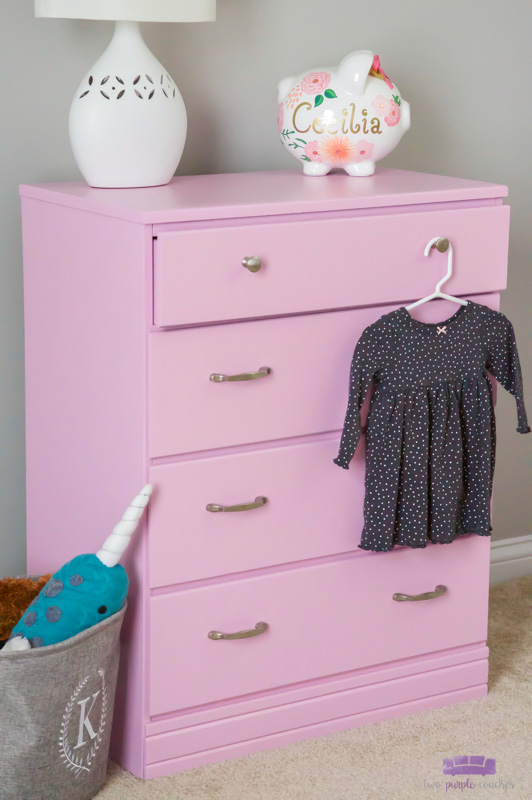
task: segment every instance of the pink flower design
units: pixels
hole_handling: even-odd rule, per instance
[[[319,151],[319,145],[318,141],[313,141],[308,143],[305,147],[304,151],[306,156],[312,161],[318,162],[322,162],[322,158]]]
[[[356,145],[356,153],[353,158],[353,162],[358,163],[370,159],[373,154],[374,148],[374,144],[369,142],[366,140],[360,140]]]
[[[382,95],[377,95],[373,101],[371,105],[375,109],[376,113],[380,116],[386,115],[390,109],[390,105],[393,101],[390,100]]]
[[[356,157],[357,149],[355,145],[348,136],[337,135],[335,136],[328,136],[324,138],[320,146],[320,153],[322,160],[336,166],[352,163]]]
[[[282,102],[279,106],[278,117],[278,129],[279,133],[281,133],[283,129],[284,117],[284,105]]]
[[[394,126],[398,124],[401,115],[400,108],[396,102],[392,100],[393,101],[389,101],[390,104],[387,115],[384,118],[385,123],[389,126]]]
[[[313,96],[323,92],[329,85],[332,76],[325,72],[313,72],[304,77],[301,83],[301,88],[304,92]]]

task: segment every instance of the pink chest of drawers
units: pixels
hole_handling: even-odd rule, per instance
[[[376,553],[360,551],[364,471],[363,441],[348,472],[334,466],[345,409],[349,366],[355,342],[364,328],[385,312],[430,292],[446,267],[442,260],[422,256],[428,240],[443,235],[453,241],[455,273],[446,290],[495,307],[506,284],[509,213],[505,186],[382,168],[371,178],[306,178],[295,171],[177,178],[164,188],[99,191],[77,183],[21,187],[23,216],[26,367],[28,571],[47,572],[80,552],[95,552],[134,493],[149,480],[155,488],[147,519],[124,560],[131,582],[113,734],[113,757],[140,777],[153,777],[401,715],[481,696],[486,693],[489,538],[466,535],[450,545]],[[433,322],[449,315],[449,308],[437,302],[420,308],[419,319]],[[421,602],[399,602],[395,594],[431,595]],[[246,636],[221,638],[212,631]]]

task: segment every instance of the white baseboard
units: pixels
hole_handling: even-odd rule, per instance
[[[532,534],[492,542],[490,554],[490,584],[496,583],[522,576],[532,575]]]

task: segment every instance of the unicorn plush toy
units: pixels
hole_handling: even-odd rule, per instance
[[[75,557],[55,573],[34,600],[14,628],[8,641],[3,648],[4,652],[25,650],[49,645],[64,641],[119,611],[127,595],[129,581],[124,567],[118,563],[140,521],[144,509],[152,492],[152,486],[148,485],[134,499],[97,554],[86,554]]]

